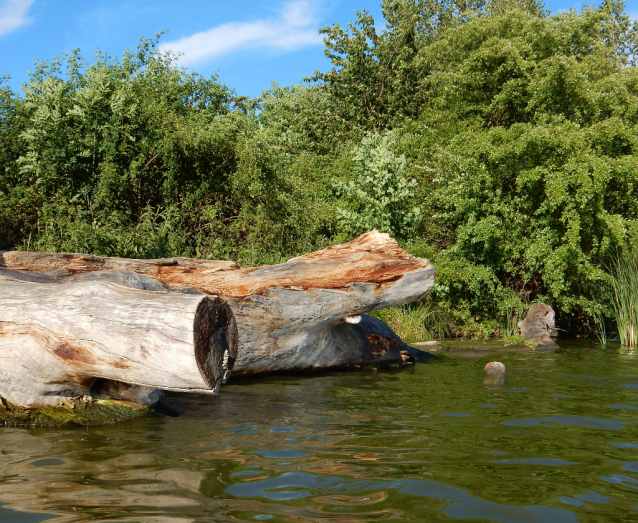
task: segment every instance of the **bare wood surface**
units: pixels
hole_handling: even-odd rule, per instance
[[[198,293],[181,293],[168,290],[154,281],[134,273],[105,273],[103,278],[79,277],[59,281],[43,275],[0,269],[0,396],[12,404],[24,407],[39,405],[62,405],[82,396],[89,390],[96,378],[120,381],[140,386],[151,402],[153,389],[215,392],[224,377],[226,363],[236,355],[237,333],[232,312],[223,300]]]
[[[435,269],[428,260],[412,257],[386,234],[371,231],[350,242],[298,257],[278,265],[249,268],[242,268],[232,262],[176,258],[157,260],[138,260],[102,257],[80,254],[52,254],[15,251],[0,253],[0,267],[25,275],[37,273],[37,277],[71,281],[83,275],[116,269],[135,272],[155,280],[166,287],[179,290],[189,289],[210,295],[217,295],[229,304],[237,322],[239,342],[235,371],[241,374],[336,367],[354,365],[364,349],[379,364],[396,361],[396,351],[379,351],[379,336],[389,344],[392,338],[380,324],[366,319],[360,324],[347,322],[346,317],[355,322],[363,313],[389,306],[404,304],[423,298],[434,284]],[[366,341],[353,345],[350,341],[355,338]]]
[[[176,258],[144,260],[102,257],[83,254],[40,253],[24,251],[11,251],[0,253],[0,266],[8,269],[45,272],[63,269],[68,272],[57,275],[73,275],[102,270],[115,269],[130,271],[149,276],[168,286],[187,286],[209,294],[238,298],[264,294],[267,289],[276,288],[297,290],[318,289],[339,289],[346,290],[354,283],[369,283],[377,285],[386,285],[400,280],[408,273],[433,267],[427,260],[413,257],[399,247],[398,243],[386,234],[373,231],[363,235],[348,243],[334,246],[292,259],[283,264],[250,268],[243,268],[231,261],[200,260],[187,258]]]

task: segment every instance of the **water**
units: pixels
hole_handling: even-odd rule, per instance
[[[617,345],[564,344],[556,352],[524,349],[487,351],[494,347],[451,343],[439,350],[450,359],[401,371],[367,371],[309,376],[283,376],[230,382],[216,399],[189,395],[175,395],[170,398],[186,414],[179,418],[153,418],[124,423],[118,426],[65,430],[30,430],[0,427],[0,522],[83,522],[87,521],[171,523],[202,522],[361,522],[395,520],[412,522],[491,521],[507,523],[638,522],[638,354]],[[504,388],[489,389],[482,385],[482,366],[489,360],[503,361],[509,370]]]

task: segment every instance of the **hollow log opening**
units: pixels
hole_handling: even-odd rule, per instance
[[[238,331],[234,316],[228,304],[217,297],[202,300],[198,306],[195,316],[193,329],[194,335],[195,355],[198,367],[204,379],[215,393],[219,391],[220,386],[228,380],[237,356]]]

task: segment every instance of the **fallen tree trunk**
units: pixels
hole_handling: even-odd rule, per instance
[[[143,275],[170,289],[179,290],[190,289],[205,294],[218,296],[229,305],[236,319],[239,334],[238,355],[234,371],[242,374],[352,366],[412,363],[419,352],[406,346],[380,321],[361,315],[366,312],[421,299],[428,293],[434,282],[435,269],[427,260],[412,257],[387,235],[372,231],[348,243],[329,247],[323,250],[295,258],[278,265],[243,269],[233,262],[176,258],[157,260],[137,260],[77,254],[51,254],[14,251],[0,254],[0,266],[21,273],[37,273],[42,277],[73,281],[82,275],[128,271]]]
[[[72,406],[88,392],[98,379],[123,381],[118,386],[101,384],[98,388],[110,390],[109,397],[145,404],[155,403],[159,398],[154,389],[216,393],[236,355],[238,330],[231,310],[222,299],[198,293],[185,294],[168,290],[153,280],[131,273],[118,271],[96,278],[91,275],[56,280],[40,273],[0,270],[0,396],[9,404],[22,407],[53,406]]]

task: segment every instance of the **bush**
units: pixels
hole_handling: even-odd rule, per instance
[[[338,207],[338,218],[341,231],[356,236],[373,229],[377,229],[399,239],[412,237],[420,216],[419,208],[413,206],[417,183],[415,179],[409,180],[404,177],[406,161],[405,157],[396,155],[390,148],[392,133],[381,134],[369,132],[363,139],[353,153],[355,179],[350,181],[334,180],[334,186],[337,196],[341,197],[348,207]]]

